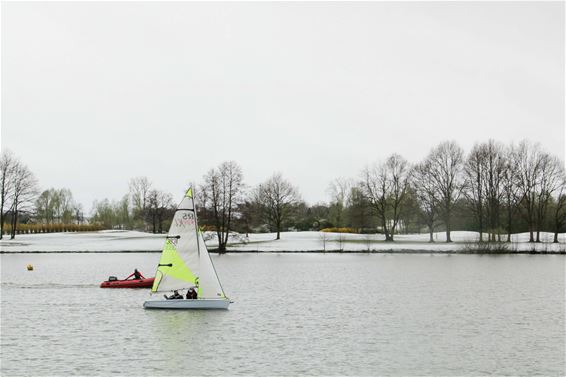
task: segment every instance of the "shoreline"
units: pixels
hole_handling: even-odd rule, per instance
[[[209,253],[221,255],[222,254],[248,254],[252,253],[259,254],[274,254],[278,253],[287,254],[452,254],[458,254],[499,255],[522,255],[526,254],[535,255],[566,255],[566,251],[554,251],[550,250],[544,251],[528,250],[506,251],[480,251],[458,250],[438,250],[416,249],[362,250],[332,250],[328,251],[318,250],[294,250],[290,251],[276,250],[228,250],[223,253],[219,253],[218,251],[213,249]],[[47,251],[43,250],[29,251],[7,251],[1,250],[0,254],[115,254],[138,253],[161,253],[161,250],[123,250],[119,251],[115,250],[104,251],[96,250],[70,251]]]
[[[560,243],[553,243],[553,233],[541,233],[541,242],[528,243],[529,233],[520,233],[512,235],[512,242],[479,242],[479,233],[460,231],[452,232],[453,242],[447,243],[443,234],[437,234],[434,242],[430,243],[426,234],[398,235],[395,242],[384,241],[380,235],[330,234],[312,231],[310,232],[285,232],[280,240],[275,239],[276,235],[272,233],[254,233],[242,239],[242,235],[234,235],[228,244],[226,253],[295,253],[318,254],[332,253],[367,254],[531,254],[566,254],[566,234],[560,234]],[[150,234],[134,231],[102,231],[86,233],[57,233],[37,235],[22,235],[13,240],[0,240],[0,254],[23,254],[28,253],[37,254],[58,253],[63,254],[78,253],[159,253],[163,250],[164,234]],[[211,253],[218,254],[218,244],[210,233],[206,244]]]

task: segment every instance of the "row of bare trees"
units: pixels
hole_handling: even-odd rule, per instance
[[[549,216],[549,203],[552,203],[555,233],[566,226],[564,187],[564,170],[559,160],[545,152],[537,145],[525,141],[516,146],[505,146],[492,140],[475,145],[468,155],[454,142],[444,142],[433,148],[423,160],[413,165],[397,154],[364,169],[358,182],[350,179],[335,179],[328,189],[332,199],[328,205],[321,203],[309,206],[301,200],[297,189],[278,172],[264,182],[251,188],[244,184],[242,168],[234,161],[227,161],[208,171],[203,178],[203,184],[196,190],[202,224],[208,225],[215,231],[220,250],[225,250],[231,230],[249,231],[265,224],[280,237],[280,231],[290,226],[296,229],[319,229],[325,226],[353,226],[359,228],[379,228],[385,235],[386,240],[392,241],[401,223],[405,228],[411,217],[417,217],[427,228],[432,242],[434,230],[440,226],[446,230],[446,239],[450,243],[455,210],[459,219],[464,213],[475,217],[481,241],[486,233],[489,240],[500,239],[503,228],[509,241],[518,215],[526,222],[531,233],[531,241],[540,240],[540,231]],[[154,232],[160,232],[173,204],[171,195],[155,189],[146,177],[137,177],[130,181],[131,220],[137,228],[144,225]]]
[[[225,250],[231,229],[246,232],[254,230],[270,230],[276,232],[278,240],[283,229],[305,230],[347,226],[363,231],[382,231],[387,241],[393,241],[396,233],[407,230],[411,222],[423,225],[412,228],[418,232],[426,226],[432,242],[435,230],[440,228],[446,231],[446,241],[451,242],[451,229],[480,231],[480,240],[499,241],[504,234],[509,242],[512,232],[528,230],[531,242],[541,241],[540,232],[552,228],[557,243],[559,233],[566,229],[566,181],[563,162],[543,150],[539,145],[524,141],[516,145],[505,145],[491,140],[475,145],[467,155],[455,142],[444,142],[434,147],[422,161],[412,164],[397,154],[365,168],[358,179],[337,178],[329,186],[330,202],[308,205],[302,201],[298,189],[278,172],[255,187],[245,185],[241,167],[235,161],[226,161],[206,173],[200,186],[195,190],[202,224],[210,226],[216,233],[220,251]],[[67,189],[49,189],[37,196],[37,182],[28,168],[9,152],[4,151],[0,159],[0,197],[2,206],[0,227],[9,219],[13,238],[20,213],[33,214],[36,222],[51,223],[82,222],[82,210]],[[142,229],[156,233],[165,231],[174,211],[172,194],[154,188],[148,177],[136,177],[129,181],[129,193],[117,201],[102,200],[94,203],[90,221],[108,228]],[[462,225],[462,218],[473,218],[473,224]]]
[[[248,231],[253,217],[269,224],[277,233],[276,239],[280,239],[280,233],[283,228],[285,221],[289,219],[292,214],[292,209],[301,202],[300,196],[297,189],[279,173],[277,173],[251,190],[244,184],[242,169],[235,161],[227,161],[222,163],[216,168],[210,169],[204,177],[204,181],[199,190],[201,202],[203,206],[202,210],[203,220],[212,225],[217,237],[220,252],[226,250],[230,232],[236,221],[244,225],[244,229]]]
[[[424,223],[428,226],[432,240],[432,236],[437,220],[441,217],[446,228],[447,241],[451,242],[450,235],[454,205],[463,191],[463,182],[461,178],[461,171],[463,160],[463,152],[457,144],[452,142],[446,142],[435,147],[423,161],[412,166],[400,155],[394,154],[382,162],[376,163],[365,168],[362,173],[362,178],[357,187],[369,204],[373,214],[377,219],[387,241],[393,241],[396,230],[402,218],[406,217],[410,199],[414,199],[418,204]]]
[[[287,226],[296,209],[302,202],[297,189],[278,172],[264,182],[251,189],[244,183],[242,168],[235,161],[226,161],[211,169],[204,175],[203,182],[196,190],[200,223],[216,233],[219,251],[225,251],[229,240],[230,232],[235,229],[247,232],[251,230],[252,225],[267,224],[269,228],[277,232],[277,239],[281,238],[279,233]],[[112,202],[106,199],[94,203],[90,221],[108,228],[141,229],[158,233],[164,232],[169,224],[175,210],[172,194],[154,188],[152,183],[146,176],[132,178],[129,182],[129,193],[120,200]]]
[[[486,232],[488,241],[501,240],[501,234],[505,233],[509,242],[518,214],[527,225],[531,242],[541,242],[540,233],[550,219],[553,224],[554,241],[558,243],[558,233],[563,229],[566,222],[566,177],[562,161],[544,151],[539,145],[524,141],[516,145],[507,146],[492,140],[482,143],[477,143],[467,156],[455,142],[444,142],[434,147],[422,161],[412,165],[399,155],[395,154],[383,161],[367,167],[363,170],[360,181],[337,179],[330,186],[331,201],[330,210],[340,214],[334,217],[335,226],[342,226],[340,217],[348,201],[346,192],[350,195],[350,207],[354,207],[356,201],[365,201],[377,225],[385,235],[386,241],[393,241],[398,226],[416,213],[429,230],[431,242],[435,228],[441,224],[446,231],[446,240],[450,243],[454,212],[457,206],[467,206],[475,218],[482,242]]]
[[[70,190],[66,188],[59,189],[51,188],[42,192],[35,201],[35,216],[36,222],[47,224],[71,224],[73,223],[80,224],[84,221],[84,217],[81,203],[76,203]]]
[[[111,229],[137,229],[157,233],[163,233],[168,227],[175,209],[174,208],[173,196],[169,193],[164,191],[152,188],[152,184],[147,177],[135,177],[130,180],[129,185],[129,193],[124,195],[119,201],[111,201],[107,199],[99,201],[94,201],[91,213],[90,222]]]
[[[464,164],[464,193],[473,205],[473,210],[479,225],[480,240],[483,240],[483,233],[486,229],[490,241],[500,240],[501,228],[506,229],[507,241],[511,241],[511,235],[514,230],[514,218],[517,213],[524,219],[528,227],[530,242],[541,242],[540,234],[548,217],[554,217],[553,225],[555,236],[554,242],[558,242],[558,233],[562,227],[561,217],[565,216],[563,209],[558,204],[553,214],[549,213],[549,204],[553,202],[557,204],[564,202],[566,179],[563,162],[543,150],[539,145],[523,141],[517,145],[506,146],[491,139],[490,141],[475,145]]]
[[[131,204],[131,218],[134,227],[147,229],[147,226],[154,233],[162,233],[165,229],[172,216],[174,209],[174,204],[173,197],[170,193],[154,188],[150,180],[146,177],[135,177],[130,180],[129,185],[129,196]]]
[[[37,193],[37,181],[33,174],[24,163],[11,152],[5,149],[0,156],[0,239],[2,239],[4,232],[4,225],[8,216],[10,223],[10,239],[15,237],[18,221],[21,214],[25,214],[30,212],[33,206],[33,202]]]

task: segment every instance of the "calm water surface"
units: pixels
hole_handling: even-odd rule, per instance
[[[150,276],[159,258],[159,253],[134,254],[26,254],[2,255],[1,304],[1,375],[7,375],[282,375],[312,374],[339,375],[565,375],[565,308],[565,256],[516,256],[363,254],[232,254],[212,257],[227,293],[235,302],[228,311],[150,311],[142,309],[142,303],[149,295],[148,290],[108,290],[97,287],[109,275],[126,276],[136,267]],[[28,272],[24,266],[32,262],[36,271]]]

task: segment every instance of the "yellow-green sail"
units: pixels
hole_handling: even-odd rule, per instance
[[[173,243],[170,239],[167,239],[161,257],[156,274],[153,286],[151,291],[156,292],[164,276],[181,281],[187,282],[187,286],[195,285],[196,281],[196,277],[193,273],[187,266],[177,251]]]

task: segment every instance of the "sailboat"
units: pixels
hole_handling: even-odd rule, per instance
[[[151,309],[228,309],[231,302],[226,296],[221,285],[209,254],[201,232],[199,229],[193,196],[193,189],[189,188],[175,212],[156,271],[155,278],[151,291],[151,298],[143,303],[144,308]],[[197,293],[197,299],[185,299],[184,295],[191,288],[195,289]],[[175,291],[182,295],[184,299],[167,299],[168,295]]]

